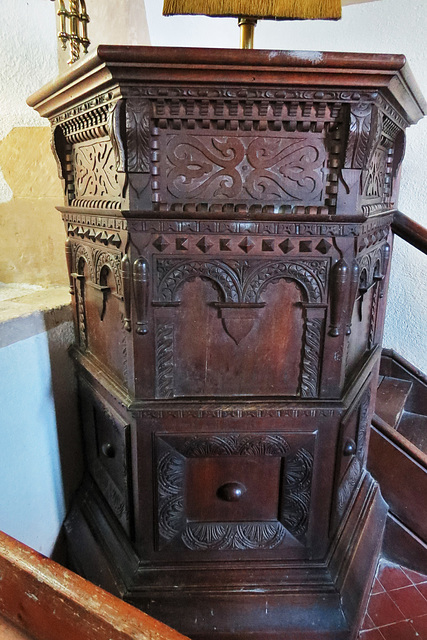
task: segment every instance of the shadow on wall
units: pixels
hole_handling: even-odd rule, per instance
[[[49,356],[51,368],[51,378],[52,392],[56,421],[59,459],[61,471],[64,506],[64,519],[71,506],[71,501],[74,494],[81,482],[83,473],[83,458],[77,383],[74,366],[68,350],[75,339],[73,322],[69,320],[57,326],[53,331],[47,328]],[[50,557],[62,564],[67,565],[66,543],[61,524],[61,528]],[[71,306],[67,307],[71,317]]]

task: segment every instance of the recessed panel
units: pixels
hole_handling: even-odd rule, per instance
[[[216,458],[190,458],[187,463],[185,489],[187,518],[191,521],[244,521],[277,520],[279,511],[279,495],[281,458],[273,457],[237,457],[232,456]]]

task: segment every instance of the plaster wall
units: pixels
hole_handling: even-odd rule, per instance
[[[427,5],[425,0],[378,0],[373,2],[345,7],[342,20],[338,22],[318,21],[294,21],[288,22],[260,21],[255,31],[255,44],[256,48],[271,49],[329,51],[345,51],[405,54],[422,91],[427,97],[427,50],[425,44],[427,25]],[[397,238],[393,257],[384,340],[384,346],[394,349],[427,373],[427,257]],[[152,46],[211,47],[237,47],[239,37],[236,19],[218,19],[199,16],[191,17],[183,16],[165,17],[161,15],[160,0],[145,0],[146,11]],[[403,165],[399,209],[427,228],[427,182],[425,178],[427,165],[427,117],[408,130],[406,155]]]
[[[22,290],[13,291],[6,287],[0,290],[0,298],[8,294],[12,296],[0,310],[0,431],[1,435],[0,458],[0,529],[48,556],[52,555],[71,496],[81,476],[82,469],[80,440],[77,425],[77,402],[73,367],[66,350],[73,340],[74,333],[67,291],[61,288],[46,289],[25,287],[26,291]]]

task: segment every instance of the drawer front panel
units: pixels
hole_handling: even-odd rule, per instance
[[[310,515],[316,433],[271,433],[187,434],[158,434],[155,438],[155,450],[157,521],[157,550],[207,552],[240,551],[278,550],[282,556],[284,549],[297,550],[297,555],[303,554],[310,535]]]
[[[81,387],[81,400],[86,456],[89,470],[91,474],[112,510],[124,528],[126,532],[130,534],[130,527],[129,466],[128,462],[129,452],[129,425],[86,384]]]

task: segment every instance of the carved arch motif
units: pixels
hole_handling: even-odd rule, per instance
[[[92,281],[95,281],[94,273],[94,269],[92,256],[92,252],[86,248],[83,244],[73,244],[74,252],[74,269],[75,273],[78,273],[78,268],[80,259],[82,258],[86,261],[88,268],[89,272],[89,276]]]
[[[314,272],[305,265],[300,263],[277,261],[262,266],[252,273],[245,283],[243,295],[246,302],[260,302],[260,297],[263,290],[266,286],[275,280],[284,278],[294,280],[304,292],[307,302],[314,303],[322,302],[322,289],[319,281]]]
[[[387,268],[386,260],[387,256],[384,251],[385,244],[377,247],[369,253],[366,253],[358,260],[360,277],[360,290],[366,290],[372,286],[377,280],[382,280],[385,275]]]
[[[216,284],[220,291],[224,302],[240,302],[242,297],[240,284],[238,280],[237,275],[230,267],[223,262],[214,260],[203,262],[193,261],[189,262],[185,261],[167,260],[158,262],[158,272],[160,277],[160,281],[158,285],[158,291],[159,297],[162,302],[176,302],[179,290],[185,283],[198,277],[211,280]]]
[[[117,296],[123,296],[121,272],[120,256],[106,252],[100,252],[96,255],[95,262],[95,283],[101,286],[101,272],[104,267],[108,267],[114,276]]]
[[[322,259],[299,262],[276,260],[264,265],[258,261],[238,260],[227,262],[216,260],[185,260],[169,258],[157,258],[157,286],[154,296],[155,304],[162,306],[179,304],[179,292],[184,283],[198,277],[212,281],[220,291],[221,302],[224,306],[233,304],[240,309],[251,308],[256,309],[262,306],[261,294],[268,285],[278,279],[292,279],[302,291],[306,304],[318,304],[324,301],[329,261]],[[318,397],[319,363],[324,325],[324,317],[306,317],[304,332],[300,382],[298,394],[304,397]],[[157,397],[168,398],[175,396],[173,375],[174,347],[174,336],[173,321],[165,324],[159,323],[156,332],[156,389]],[[229,326],[223,321],[224,329],[234,339]]]
[[[273,281],[281,278],[294,280],[302,288],[307,302],[318,303],[323,301],[323,282],[326,278],[327,264],[325,260],[312,261],[310,264],[279,260],[260,265],[256,262],[253,266],[245,261],[236,261],[232,264],[228,264],[223,261],[214,260],[204,261],[185,261],[170,259],[159,259],[157,263],[158,281],[158,292],[159,302],[169,303],[178,301],[178,292],[185,282],[199,277],[211,280],[218,286],[224,302],[231,303],[258,304],[264,288]]]

